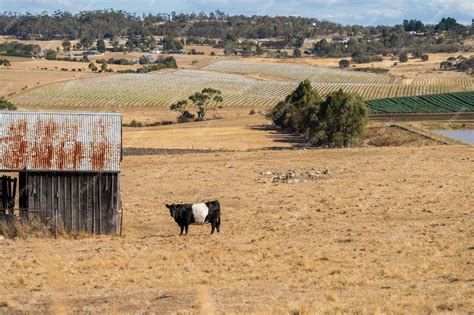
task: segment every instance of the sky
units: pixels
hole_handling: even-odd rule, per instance
[[[0,11],[39,13],[45,11],[52,12],[59,9],[75,13],[84,10],[104,9],[109,8],[124,10],[133,13],[141,14],[146,13],[169,13],[173,11],[179,13],[183,12],[187,13],[203,11],[207,13],[218,9],[232,15],[236,14],[251,15],[292,15],[309,17],[346,24],[375,25],[390,25],[399,24],[405,19],[416,19],[421,20],[426,24],[435,24],[443,17],[453,17],[463,24],[470,25],[474,14],[474,0],[426,0],[422,1],[406,0],[374,0],[370,1],[350,0],[290,0],[286,1],[280,0],[176,0],[27,0],[0,0]]]

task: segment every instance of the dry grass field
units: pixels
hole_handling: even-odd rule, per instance
[[[53,239],[1,240],[0,245],[0,313],[139,313],[186,314],[257,313],[261,314],[316,313],[468,313],[474,310],[473,244],[474,240],[474,217],[472,187],[474,155],[473,147],[465,145],[449,146],[432,143],[406,143],[399,147],[338,149],[330,150],[283,150],[293,145],[296,140],[262,127],[266,122],[260,115],[233,117],[216,121],[150,128],[124,128],[124,147],[212,148],[234,150],[230,152],[128,156],[124,157],[122,176],[122,196],[125,213],[123,237],[84,237],[77,239]],[[222,206],[222,229],[219,235],[209,235],[210,226],[191,226],[189,236],[179,236],[179,229],[170,216],[164,203],[201,201],[219,198]],[[267,172],[284,173],[291,170],[302,180],[296,183],[273,182]],[[326,167],[330,172],[309,178],[305,173],[321,171]],[[368,135],[381,131],[376,123],[369,126]],[[125,113],[127,120],[144,114]],[[277,145],[281,150],[262,150]]]
[[[0,69],[0,98],[5,97],[9,99],[32,89],[52,83],[63,81],[76,80],[76,79],[85,78],[92,76],[92,73],[68,72],[63,72],[59,70],[53,71],[54,70],[49,71],[28,69],[16,69]]]

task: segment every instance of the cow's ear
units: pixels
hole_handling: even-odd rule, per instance
[[[167,204],[164,205],[169,209],[171,209],[171,205]]]

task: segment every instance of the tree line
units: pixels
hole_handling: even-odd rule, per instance
[[[176,37],[224,38],[229,34],[237,37],[249,39],[279,38],[291,43],[296,40],[296,46],[301,39],[324,35],[338,34],[365,35],[380,35],[388,33],[398,33],[399,30],[431,33],[448,31],[463,36],[470,32],[470,27],[465,27],[452,18],[442,18],[437,25],[425,25],[419,20],[404,20],[403,24],[392,26],[375,26],[345,25],[311,18],[292,16],[259,16],[229,15],[219,10],[208,14],[203,12],[186,14],[169,13],[135,15],[122,10],[102,10],[82,11],[76,14],[59,10],[51,14],[44,12],[40,14],[22,14],[5,12],[0,15],[0,35],[12,35],[25,39],[31,38],[49,40],[57,38],[75,40],[87,37],[94,39],[109,38],[121,36],[140,36],[147,37],[153,35]]]
[[[354,63],[363,63],[379,61],[381,55],[398,55],[409,52],[420,56],[425,52],[433,53],[440,52],[447,52],[468,51],[473,48],[463,44],[464,39],[470,38],[472,30],[456,22],[456,20],[451,18],[443,18],[437,25],[424,25],[420,20],[405,20],[402,25],[395,25],[394,27],[380,26],[376,27],[377,33],[368,32],[361,36],[354,36],[344,42],[321,40],[315,43],[312,50],[313,55],[323,57],[351,57]]]

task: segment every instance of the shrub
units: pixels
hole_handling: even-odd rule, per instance
[[[164,120],[162,121],[158,121],[145,125],[148,126],[152,127],[155,126],[160,126],[169,125],[173,124],[173,121]]]
[[[424,61],[424,62],[429,60],[429,56],[427,54],[423,54],[421,57],[421,60]]]
[[[130,127],[141,127],[143,126],[142,122],[136,121],[137,120],[132,120],[130,124]]]
[[[255,109],[251,109],[249,113],[249,115],[255,115],[256,113]]]
[[[345,68],[349,67],[350,64],[349,60],[345,59],[343,59],[339,61],[339,67],[341,68]]]
[[[14,104],[10,102],[3,99],[0,99],[0,110],[5,110],[3,109],[10,110],[16,110],[17,108]]]
[[[186,110],[185,110],[178,116],[177,121],[179,123],[185,123],[194,120],[195,116],[195,115]]]
[[[352,54],[351,58],[353,62],[358,63],[363,63],[378,62],[383,60],[384,59],[380,56],[374,55],[370,55],[363,53],[360,52],[356,52]]]
[[[361,67],[353,69],[353,71],[364,72],[374,73],[381,74],[387,73],[389,70],[389,69],[374,67]]]
[[[53,50],[47,50],[43,53],[45,54],[45,58],[48,60],[56,60],[57,58],[57,52]]]
[[[0,65],[4,65],[2,66],[7,67],[11,66],[11,62],[7,59],[0,59]]]
[[[415,49],[417,50],[414,50],[412,54],[413,58],[421,59],[419,58],[421,58],[423,54],[421,50],[419,49]]]
[[[117,73],[136,73],[138,72],[132,69],[126,69],[124,70],[117,70]]]
[[[96,72],[98,69],[95,64],[91,62],[88,67],[91,71]]]
[[[399,57],[399,61],[402,62],[407,62],[408,60],[408,56],[406,52],[404,52],[400,54]]]

